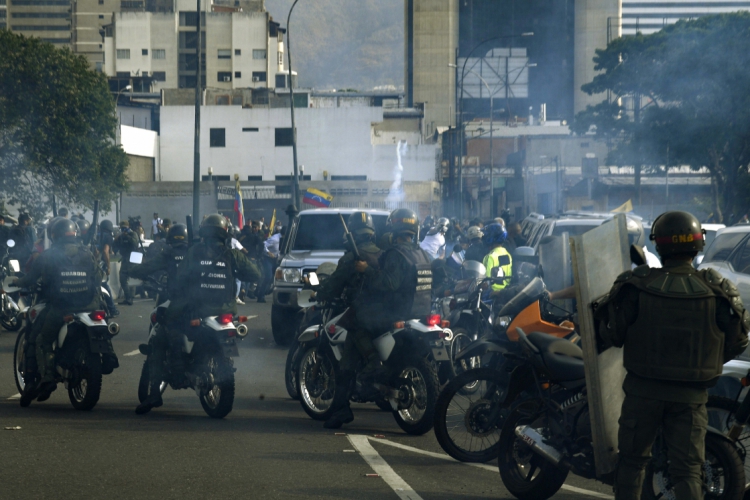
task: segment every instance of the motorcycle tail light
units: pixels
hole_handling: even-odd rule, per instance
[[[432,314],[434,315],[429,315],[426,320],[426,324],[429,326],[435,326],[441,323],[441,317],[440,315]]]
[[[67,323],[72,322],[74,318],[74,316],[72,315],[67,315],[63,317],[63,321]]]
[[[446,328],[450,327],[450,321],[446,320],[442,320],[440,323],[441,328]]]
[[[240,323],[244,323],[247,322],[248,318],[247,316],[240,316],[239,315],[238,320]]]
[[[233,319],[233,315],[230,313],[226,313],[228,314],[222,314],[218,316],[218,322],[223,325],[226,325],[231,323]]]
[[[201,319],[194,319],[190,321],[190,326],[196,327],[201,325]]]
[[[332,325],[329,325],[327,330],[329,334],[334,334],[336,331],[336,327],[334,324],[330,324]]]
[[[393,324],[393,328],[397,330],[397,329],[401,329],[405,328],[405,322],[401,321],[397,322],[396,322]]]
[[[155,324],[157,322],[157,318],[156,313],[152,313],[150,317],[150,319],[151,323]]]
[[[106,316],[106,312],[98,310],[90,313],[89,316],[93,321],[100,321],[104,320]]]
[[[750,379],[747,377],[743,377],[741,380],[741,384],[743,387],[747,387],[750,386]]]

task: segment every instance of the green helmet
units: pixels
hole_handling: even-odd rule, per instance
[[[413,210],[405,208],[395,210],[391,214],[390,219],[392,226],[392,231],[395,236],[405,233],[412,235],[418,235],[419,229],[419,219],[417,215]]]
[[[364,234],[375,235],[375,228],[372,216],[366,212],[359,211],[357,212],[353,212],[348,218],[347,225],[350,232],[355,235],[362,235]]]
[[[182,224],[176,224],[170,227],[167,234],[167,243],[171,246],[180,246],[188,244],[188,233],[186,225]]]
[[[201,223],[199,231],[199,235],[203,238],[210,238],[225,239],[228,235],[228,221],[222,214],[210,214]]]
[[[68,219],[63,218],[54,222],[51,229],[51,236],[54,241],[60,240],[64,238],[73,238],[77,237],[78,227],[76,223]]]
[[[662,258],[678,254],[694,254],[703,250],[705,243],[705,232],[697,218],[688,212],[680,211],[671,211],[662,214],[654,221],[651,232],[650,239],[655,242],[656,250]]]

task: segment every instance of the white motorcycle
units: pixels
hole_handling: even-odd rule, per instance
[[[395,323],[392,329],[372,341],[385,367],[384,381],[373,383],[363,383],[358,379],[350,397],[353,402],[387,401],[398,425],[408,434],[420,435],[432,430],[435,405],[439,389],[437,362],[451,362],[447,351],[454,335],[439,315],[432,315],[421,320],[413,319]],[[298,380],[298,391],[303,409],[314,420],[326,420],[340,405],[348,393],[347,388],[337,386],[337,377],[347,332],[346,325],[340,324],[345,312],[332,318],[325,314],[323,323],[309,327],[298,337],[301,344],[318,339],[303,355],[299,363]],[[312,291],[303,289],[297,302],[303,307],[312,305],[310,298]],[[310,273],[311,282],[316,278]]]

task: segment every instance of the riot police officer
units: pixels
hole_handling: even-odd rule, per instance
[[[166,312],[163,325],[173,354],[171,372],[175,385],[179,386],[183,381],[184,374],[181,346],[177,341],[180,337],[183,329],[191,318],[212,316],[229,313],[237,314],[234,289],[236,277],[243,281],[255,282],[261,277],[257,267],[249,261],[241,251],[229,249],[228,243],[229,237],[227,219],[219,214],[212,214],[203,219],[199,231],[202,241],[188,249],[183,261],[176,269],[176,279],[169,281],[175,285],[171,289],[180,291],[179,295],[173,297]],[[163,404],[159,387],[163,379],[161,374],[149,369],[150,383],[150,394],[136,409],[136,413],[143,414]]]
[[[417,246],[419,229],[419,219],[415,212],[409,209],[397,209],[390,216],[393,237],[392,246],[381,256],[381,264],[379,268],[372,267],[365,261],[357,261],[354,266],[357,272],[364,274],[365,281],[356,312],[358,325],[373,337],[377,336],[389,330],[394,322],[420,317],[427,317],[431,312],[431,298],[432,276],[430,256]],[[347,398],[343,406],[333,413],[325,425],[326,428],[337,428],[354,420]]]
[[[118,304],[123,305],[133,305],[132,295],[129,285],[128,287],[129,272],[132,267],[130,260],[130,254],[138,249],[139,241],[137,234],[130,228],[130,223],[126,220],[122,220],[120,224],[121,233],[114,242],[115,250],[119,252],[121,256],[121,264],[119,276],[121,287],[125,298]]]
[[[347,247],[347,252],[340,258],[336,269],[327,280],[322,283],[316,293],[316,300],[327,301],[346,295],[345,300],[351,306],[347,314],[356,317],[356,312],[359,299],[359,293],[363,283],[363,276],[355,271],[355,257],[352,249]],[[376,371],[380,361],[369,333],[360,328],[351,328],[345,342],[343,355],[340,361],[340,369],[344,371],[354,371],[357,355],[368,361],[363,370],[364,374]],[[376,270],[379,266],[378,261],[383,251],[373,243],[376,232],[372,217],[369,213],[359,211],[351,214],[348,219],[347,225],[354,238],[360,258]]]
[[[747,334],[750,327],[750,316],[743,306],[736,287],[713,269],[697,271],[691,265],[692,260],[704,246],[704,233],[698,220],[688,212],[675,211],[662,214],[654,222],[651,235],[664,267],[660,269],[642,265],[619,276],[605,301],[597,309],[598,332],[604,343],[624,348],[624,363],[627,373],[623,386],[625,397],[619,422],[619,460],[615,481],[616,499],[639,499],[646,467],[657,432],[661,426],[669,455],[669,473],[677,499],[702,499],[702,468],[705,458],[704,442],[707,423],[707,389],[715,384],[725,362],[739,355],[748,344]]]
[[[48,306],[43,309],[33,324],[26,348],[29,353],[26,357],[28,372],[25,378],[26,386],[21,398],[21,406],[28,406],[35,397],[40,401],[45,401],[56,388],[55,375],[55,356],[53,350],[53,344],[61,327],[64,323],[63,317],[67,314],[99,309],[101,305],[100,286],[103,276],[92,253],[76,242],[77,224],[67,219],[60,219],[55,222],[51,229],[53,245],[35,260],[29,273],[16,282],[16,286],[27,288],[33,286],[41,279],[42,292],[48,301]],[[35,349],[36,357],[36,368],[31,355],[29,349]],[[39,381],[36,370],[41,372]]]

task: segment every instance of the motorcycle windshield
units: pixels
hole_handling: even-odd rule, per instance
[[[541,278],[536,277],[514,297],[510,301],[505,304],[498,314],[499,317],[504,316],[514,317],[524,309],[541,298],[546,291],[545,283]]]

